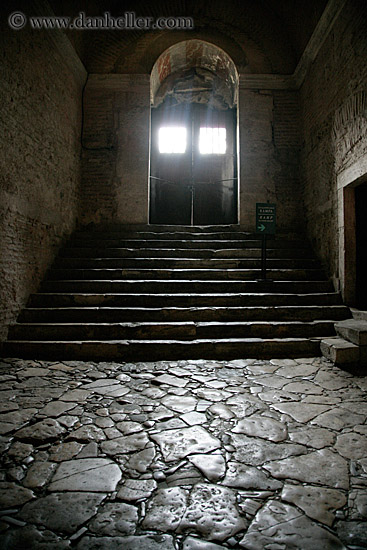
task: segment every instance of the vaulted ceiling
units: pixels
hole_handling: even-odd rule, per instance
[[[116,17],[132,11],[138,16],[150,16],[154,18],[172,16],[190,16],[194,22],[194,30],[144,30],[100,30],[68,31],[68,36],[89,73],[149,73],[160,54],[179,41],[198,38],[217,45],[231,56],[241,74],[292,74],[325,8],[327,0],[224,0],[201,1],[197,0],[158,0],[153,2],[146,0],[125,1],[117,0],[48,0],[56,15],[68,15],[74,17],[83,11],[88,16],[102,15],[107,12]]]

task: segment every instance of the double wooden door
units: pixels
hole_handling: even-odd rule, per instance
[[[163,224],[196,225],[212,225],[237,223],[237,177],[236,154],[236,117],[235,110],[216,110],[200,104],[186,104],[168,108],[163,105],[159,108],[152,110],[150,189],[150,223]]]

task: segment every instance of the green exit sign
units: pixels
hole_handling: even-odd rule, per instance
[[[270,203],[256,203],[256,232],[266,235],[275,234],[276,226],[276,204]]]

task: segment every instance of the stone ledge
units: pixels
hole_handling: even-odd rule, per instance
[[[335,323],[335,329],[338,335],[348,341],[360,346],[367,346],[367,321],[354,319],[348,319]]]
[[[367,311],[360,310],[355,308],[350,308],[352,314],[354,319],[356,320],[363,321],[367,321]]]
[[[337,365],[354,365],[359,363],[359,347],[356,345],[343,339],[338,337],[323,339],[320,344],[320,348],[323,355]]]

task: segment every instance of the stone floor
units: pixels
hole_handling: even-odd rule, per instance
[[[257,550],[367,548],[367,378],[356,377],[337,369],[324,358],[290,360],[178,361],[133,364],[29,361],[5,358],[0,364],[0,442],[1,450],[0,507],[0,545],[1,549],[54,550],[73,548],[80,550],[218,550],[222,548]]]

